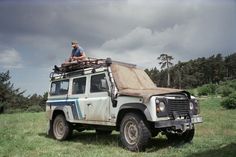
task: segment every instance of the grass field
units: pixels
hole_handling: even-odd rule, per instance
[[[185,156],[190,157],[194,156],[198,157],[209,156],[225,157],[236,156],[236,110],[224,110],[219,104],[220,99],[214,98],[209,98],[200,101],[201,105],[201,113],[205,122],[196,126],[196,134],[192,143],[182,144],[170,143],[163,135],[152,139],[146,152],[136,153],[130,152],[119,146],[119,134],[115,132],[109,136],[97,136],[93,131],[79,133],[75,131],[71,140],[63,142],[60,142],[50,138],[46,137],[45,131],[46,133],[47,122],[44,113],[29,113],[7,114],[0,115],[0,156],[22,156],[26,157],[45,156],[96,156],[119,157],[130,156],[137,157],[135,156],[155,157],[162,156],[181,157]]]

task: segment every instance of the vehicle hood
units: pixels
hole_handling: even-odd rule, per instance
[[[121,95],[135,96],[142,97],[146,103],[152,95],[159,95],[166,94],[183,92],[183,90],[169,88],[165,88],[157,87],[156,86],[149,77],[144,70],[137,68],[134,66],[118,64],[112,64],[111,67],[112,72],[116,85],[118,89],[118,93]]]

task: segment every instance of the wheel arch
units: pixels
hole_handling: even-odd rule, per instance
[[[54,109],[51,115],[48,125],[47,135],[51,137],[53,137],[53,131],[52,133],[53,127],[53,123],[56,116],[62,114],[64,117],[65,115],[66,121],[67,119],[66,114],[65,113],[63,109],[64,108],[58,107]]]
[[[127,104],[123,104],[120,108],[117,116],[116,125],[116,130],[118,131],[120,128],[120,124],[123,118],[126,113],[135,113],[141,115],[147,122],[150,118],[151,120],[151,116],[147,108],[147,106],[141,103],[125,103]]]
[[[59,109],[58,107],[58,109],[56,108],[53,112],[51,119],[53,121],[57,115],[61,114],[65,116],[66,120],[67,120],[66,114],[65,113],[63,109]]]

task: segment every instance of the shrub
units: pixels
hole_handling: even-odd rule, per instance
[[[232,81],[227,81],[228,85],[233,89],[236,90],[236,80],[230,80]]]
[[[0,114],[5,112],[6,106],[9,105],[5,102],[0,102]]]
[[[194,89],[191,89],[187,90],[192,96],[197,96],[197,91]]]
[[[228,96],[230,97],[225,98],[221,103],[222,106],[227,109],[236,109],[236,92],[233,93]]]
[[[222,86],[217,89],[217,93],[221,95],[222,97],[226,97],[233,93],[234,89],[228,86]]]
[[[209,91],[210,90],[206,87],[208,86],[201,86],[203,87],[198,87],[198,96],[204,96],[208,95]]]
[[[27,112],[42,112],[43,110],[43,108],[37,105],[33,105],[29,107],[28,106]]]
[[[10,114],[19,113],[25,111],[23,109],[17,108],[11,109],[13,108],[8,108],[4,110],[4,113]]]
[[[4,105],[0,103],[0,114],[4,112]]]
[[[200,96],[204,96],[211,95],[216,93],[217,85],[213,84],[206,84],[208,85],[204,85],[198,88],[198,95]]]

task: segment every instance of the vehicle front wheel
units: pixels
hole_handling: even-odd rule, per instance
[[[182,136],[184,141],[187,142],[191,142],[195,134],[195,128],[193,128],[193,129],[185,131]]]
[[[54,138],[60,141],[68,139],[72,134],[73,128],[72,130],[72,125],[68,122],[66,120],[64,115],[61,114],[56,116],[53,122],[53,134]]]
[[[121,123],[120,130],[120,138],[122,145],[131,151],[144,151],[146,147],[151,136],[151,133],[143,117],[138,114],[133,113],[129,113],[125,115]]]

